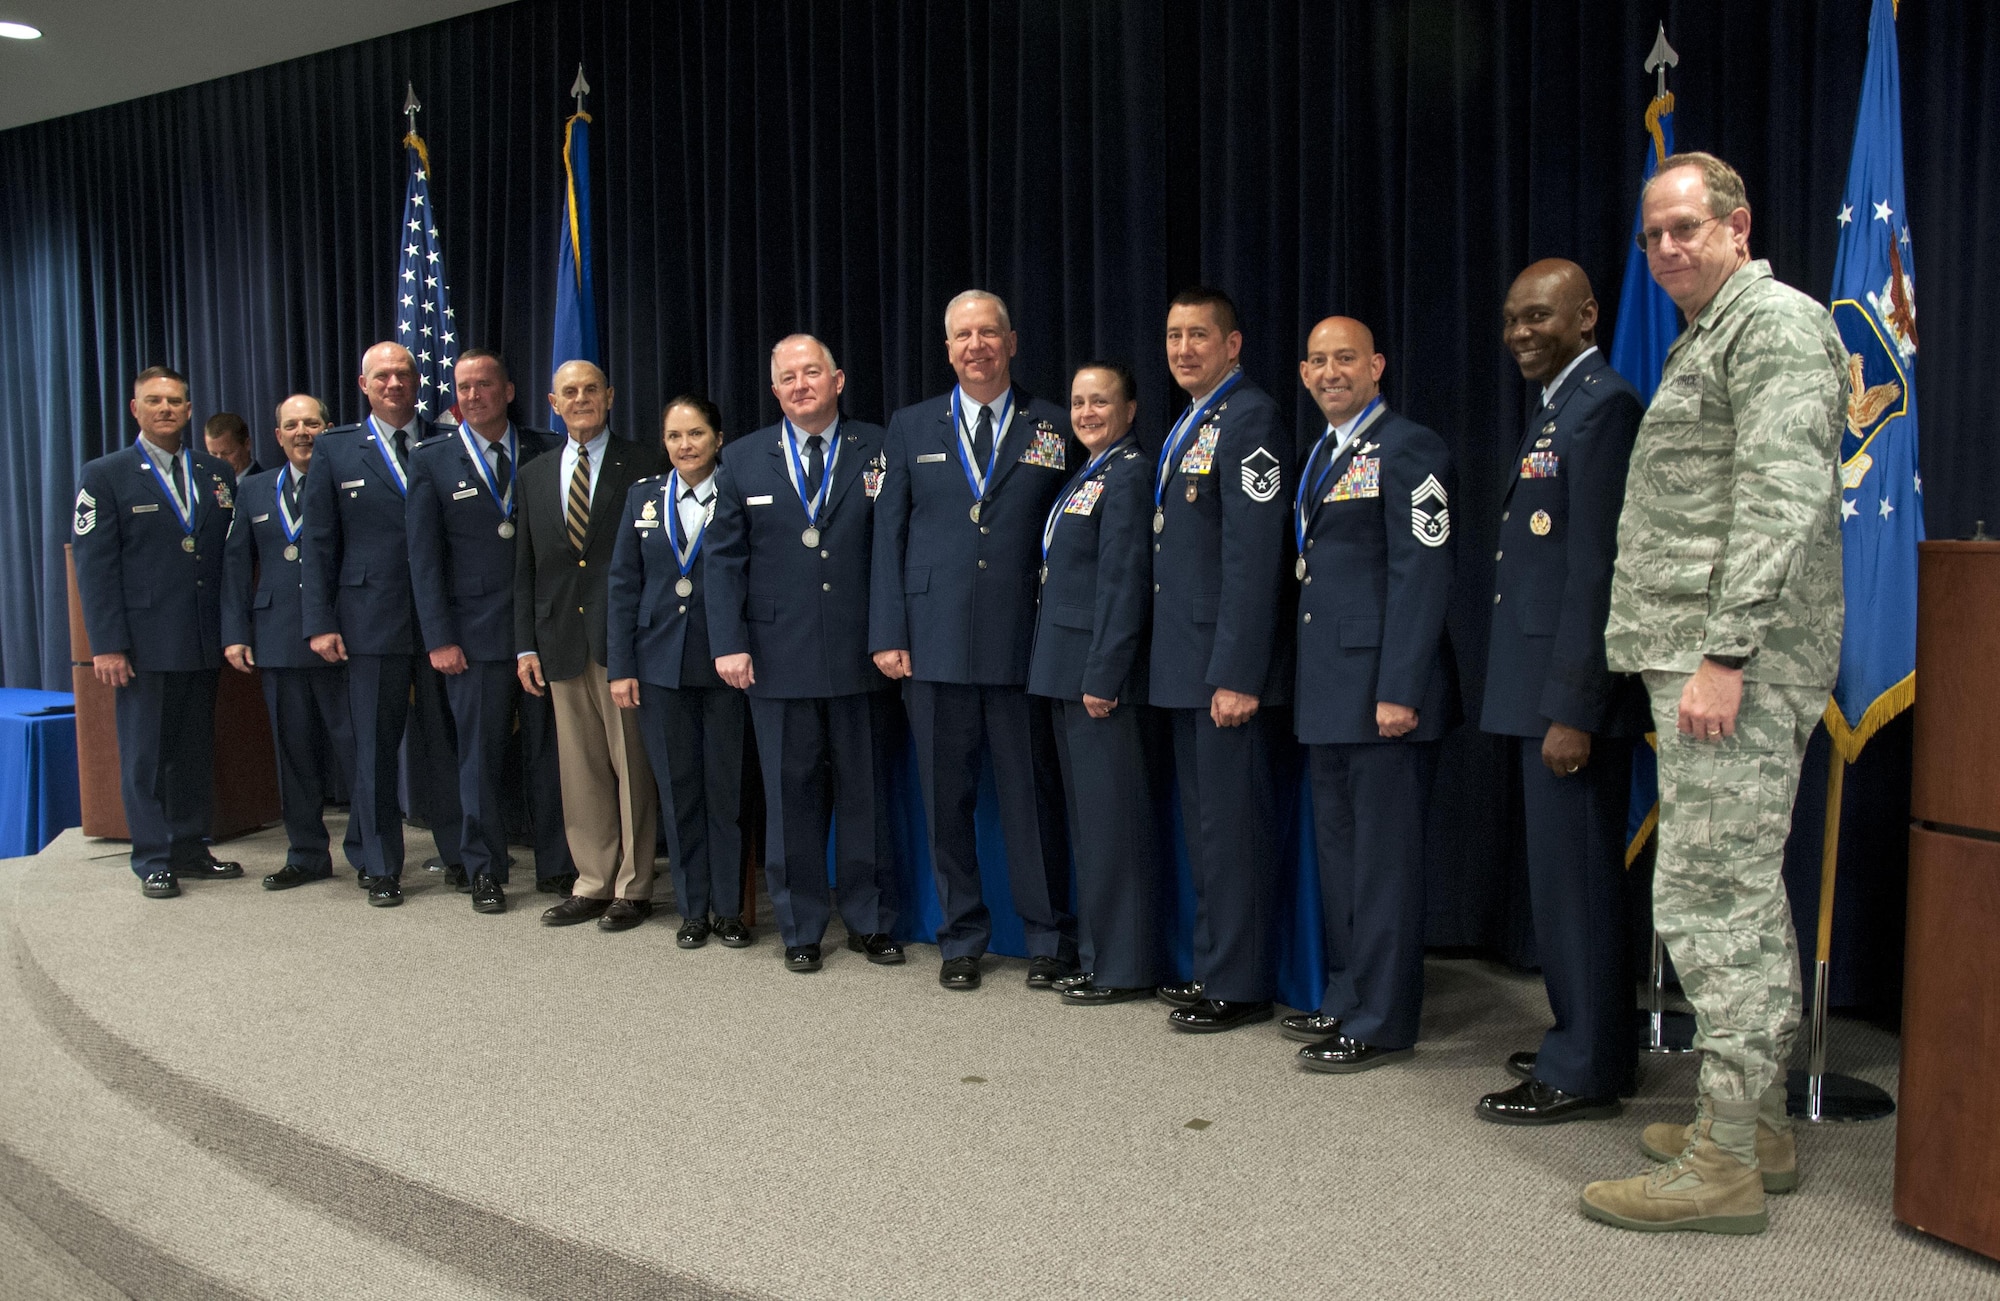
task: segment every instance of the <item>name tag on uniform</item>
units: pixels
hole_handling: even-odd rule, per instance
[[[772,505],[773,498],[771,494],[746,496],[745,501],[746,506]]]
[[[364,478],[359,480],[347,481],[339,483],[339,488],[343,490],[357,488],[365,485],[366,481]]]
[[[262,523],[269,520],[271,514],[267,513],[266,514],[258,515],[252,517],[252,523]]]
[[[461,491],[456,491],[451,494],[451,500],[459,500],[478,496],[478,488],[468,488]]]
[[[943,463],[947,458],[945,453],[919,454],[915,459],[917,464],[936,463]]]
[[[156,502],[152,504],[136,505],[132,507],[132,514],[150,513],[157,512],[160,508]]]
[[[643,530],[657,528],[660,522],[656,519],[641,519],[633,521],[635,528]]]

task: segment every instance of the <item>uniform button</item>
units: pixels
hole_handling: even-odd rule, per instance
[[[822,559],[826,559],[830,558],[830,553],[828,550],[822,549],[820,555]]]
[[[1154,546],[1154,550],[1156,553],[1160,552],[1162,548],[1162,544],[1156,542]]]
[[[580,558],[578,562],[578,567],[587,567],[587,560]]]
[[[1504,558],[1504,551],[1497,551],[1495,556],[1496,562]]]
[[[1509,519],[1512,512],[1508,511],[1503,513],[1502,518],[1503,522]]]
[[[678,607],[678,612],[685,614],[687,607],[683,604]]]
[[[1156,594],[1160,592],[1162,587],[1157,582],[1154,586],[1154,590]]]
[[[990,528],[982,525],[979,530],[982,535],[986,535],[990,534]]]
[[[585,608],[579,605],[578,609],[578,613],[581,614],[585,613]]]
[[[1311,585],[1314,577],[1309,573],[1303,580],[1303,585]]]
[[[978,560],[978,568],[984,570],[988,568],[988,563],[985,559]]]
[[[1502,597],[1500,593],[1496,593],[1494,597],[1494,604],[1498,604],[1501,603]]]
[[[1312,614],[1309,612],[1304,614],[1303,618],[1303,622],[1308,624],[1312,622]]]
[[[200,587],[204,585],[204,580],[197,579],[197,586]]]
[[[1315,539],[1309,538],[1306,543],[1306,547],[1310,549],[1314,546]]]
[[[822,588],[823,592],[831,592],[831,583],[823,583]]]

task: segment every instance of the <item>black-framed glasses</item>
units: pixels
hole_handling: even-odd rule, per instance
[[[1664,238],[1670,238],[1677,245],[1686,245],[1705,227],[1723,218],[1713,216],[1703,220],[1685,219],[1664,228],[1646,228],[1634,233],[1634,242],[1643,253],[1657,247]]]

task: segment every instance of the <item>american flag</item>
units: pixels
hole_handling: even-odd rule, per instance
[[[422,418],[442,423],[457,423],[458,415],[452,390],[457,330],[449,300],[436,214],[428,187],[429,160],[423,140],[413,129],[405,138],[410,169],[401,229],[402,244],[396,286],[397,308],[396,339],[410,349],[417,362],[419,386],[416,408]]]

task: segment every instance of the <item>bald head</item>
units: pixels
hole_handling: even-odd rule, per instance
[[[406,428],[414,415],[418,384],[416,362],[410,351],[400,343],[384,341],[372,345],[363,355],[359,386],[367,396],[371,413],[377,420],[395,428]]]
[[[1594,345],[1598,309],[1586,273],[1572,261],[1551,258],[1535,262],[1518,274],[1503,305],[1503,344],[1510,350],[1526,380],[1547,385],[1584,350]]]
[[[573,360],[563,364],[555,373],[548,401],[552,409],[565,423],[571,438],[580,443],[590,442],[606,427],[614,394],[606,376],[598,366],[586,360]]]
[[[1336,315],[1320,321],[1309,334],[1305,357],[1300,364],[1300,379],[1330,425],[1341,425],[1365,408],[1380,392],[1380,380],[1386,368],[1386,359],[1376,351],[1371,329],[1358,320]]]

